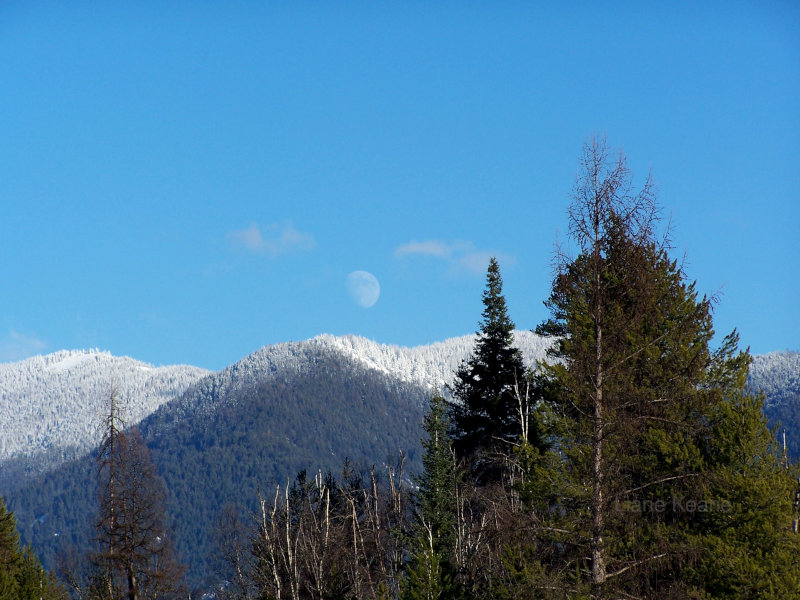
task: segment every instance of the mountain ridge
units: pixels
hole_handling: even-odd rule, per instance
[[[11,363],[0,363],[0,457],[5,475],[0,476],[0,485],[26,474],[35,474],[88,451],[100,441],[100,423],[104,410],[104,403],[113,386],[125,402],[127,425],[136,425],[168,402],[180,397],[193,386],[210,385],[205,379],[219,374],[214,386],[240,386],[292,367],[292,361],[312,348],[329,349],[340,352],[365,366],[409,384],[419,385],[431,391],[443,391],[461,362],[470,355],[476,335],[465,335],[431,344],[409,347],[381,343],[356,335],[336,336],[323,333],[307,340],[266,345],[219,371],[214,372],[189,365],[154,366],[129,357],[117,357],[106,351],[92,350],[63,350]],[[528,364],[543,356],[548,342],[528,331],[520,330],[514,336]],[[235,387],[226,387],[225,393],[236,392]]]
[[[750,388],[757,392],[762,390],[766,396],[765,406],[770,407],[784,405],[795,397],[800,396],[800,352],[786,350],[753,356],[748,376]]]
[[[113,387],[121,397],[131,399],[126,405],[126,422],[134,425],[185,390],[198,379],[207,374],[206,370],[188,365],[157,367],[129,357],[117,357],[106,351],[92,350],[62,350],[46,355],[39,355],[18,362],[0,364],[0,461],[4,480],[9,480],[10,460],[16,463],[15,476],[21,471],[33,473],[42,472],[55,460],[64,461],[88,451],[101,440],[100,422],[104,411],[104,404]]]
[[[30,472],[41,472],[50,466],[89,451],[100,439],[99,423],[103,413],[104,402],[113,385],[126,401],[128,425],[135,425],[169,401],[179,397],[191,387],[216,374],[228,374],[227,379],[244,386],[237,373],[249,372],[251,380],[279,372],[307,347],[331,348],[372,369],[410,384],[420,385],[431,391],[445,392],[461,362],[469,358],[477,334],[468,334],[433,343],[410,347],[381,343],[356,335],[321,334],[307,340],[266,345],[217,372],[188,365],[155,366],[132,358],[94,349],[82,350],[63,350],[11,363],[0,363],[0,461],[9,472],[10,461],[15,460]],[[755,391],[764,390],[767,396],[766,409],[779,408],[793,402],[800,392],[800,352],[783,351],[754,356],[749,375],[750,388]],[[514,339],[528,366],[543,357],[550,342],[530,331],[516,330]]]
[[[240,503],[244,511],[251,511],[261,485],[285,484],[300,469],[340,469],[345,458],[367,468],[374,464],[379,472],[402,450],[410,473],[419,468],[421,421],[430,392],[451,381],[456,368],[473,352],[474,334],[412,348],[382,344],[356,336],[321,335],[309,340],[265,346],[218,372],[199,372],[180,394],[160,404],[138,424],[169,491],[169,513],[174,516],[179,551],[193,558],[192,580],[199,581],[214,568],[213,549],[209,541],[208,524],[215,521],[219,507],[230,501]],[[61,462],[48,473],[19,478],[18,485],[0,489],[19,518],[20,533],[51,567],[63,543],[84,547],[95,501],[95,466],[91,452]],[[87,368],[112,360],[111,354],[91,351],[62,351],[26,365],[37,374],[55,378],[91,373]],[[759,358],[750,387],[773,390],[770,374],[774,371],[788,381],[794,381],[796,353]],[[518,331],[514,337],[528,364],[543,356],[549,342],[530,332]],[[132,373],[147,374],[156,368],[130,359],[121,363]],[[800,423],[793,413],[764,411],[771,420],[789,415],[792,423]],[[108,390],[99,385],[95,388],[101,400]],[[0,382],[12,380],[6,372]],[[0,473],[8,472],[4,463]]]

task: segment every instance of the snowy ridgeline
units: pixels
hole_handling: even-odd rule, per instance
[[[321,335],[307,341],[283,343],[264,347],[216,374],[190,366],[153,367],[133,359],[96,351],[63,351],[14,363],[0,364],[0,461],[25,459],[26,469],[38,470],[83,454],[99,442],[101,420],[112,384],[126,401],[126,422],[136,424],[172,399],[179,399],[172,407],[173,417],[179,419],[188,412],[213,412],[215,399],[230,397],[230,392],[273,378],[287,380],[313,370],[326,370],[329,357],[342,357],[363,368],[376,371],[401,382],[439,391],[452,382],[459,365],[469,357],[474,347],[475,335],[468,335],[414,348],[380,344],[361,337]],[[755,356],[750,375],[751,388],[765,390],[770,404],[789,402],[800,394],[800,352],[783,352]],[[527,366],[544,357],[550,342],[530,332],[520,330],[515,333],[515,345],[520,348]]]
[[[463,361],[469,358],[474,348],[476,335],[467,335],[427,345],[410,348],[393,345],[379,344],[357,336],[342,336],[320,335],[310,341],[329,345],[368,367],[397,378],[405,382],[418,384],[431,389],[442,390],[444,386],[453,383],[455,373]],[[526,366],[533,366],[537,360],[543,359],[550,342],[544,338],[526,330],[517,330],[514,335],[514,345],[520,349]]]
[[[326,353],[338,354],[402,382],[420,385],[431,390],[443,391],[444,387],[453,382],[455,372],[463,361],[468,359],[474,348],[476,335],[467,335],[413,348],[382,344],[355,335],[339,336],[324,334],[303,342],[292,342],[266,346],[203,382],[201,386],[214,384],[221,392],[243,387],[253,380],[273,376],[285,376],[321,366]],[[763,390],[768,394],[768,403],[788,400],[791,394],[800,395],[800,352],[777,352],[753,357],[749,380],[752,389]],[[544,359],[552,341],[525,330],[516,330],[513,342],[522,352],[526,366],[533,366],[537,360]]]
[[[275,377],[288,378],[313,369],[324,369],[327,355],[342,356],[367,369],[372,369],[403,382],[439,390],[453,381],[454,372],[473,350],[475,335],[469,335],[414,348],[380,344],[361,337],[322,335],[307,341],[284,343],[266,346],[210,377],[208,371],[189,366],[154,367],[127,357],[116,357],[104,351],[62,351],[14,363],[0,364],[0,462],[11,458],[42,459],[27,462],[42,467],[78,456],[96,445],[100,438],[100,424],[112,384],[126,402],[126,423],[136,424],[170,400],[178,398],[196,383],[195,392],[178,402],[186,404],[184,411],[213,410],[203,400],[220,397],[258,381]],[[546,340],[526,331],[517,331],[514,342],[522,351],[527,365],[543,357],[547,346]]]
[[[429,388],[441,390],[445,385],[453,382],[454,375],[460,364],[470,356],[474,346],[476,336],[468,335],[413,348],[379,344],[358,336],[340,336],[322,335],[312,339],[308,343],[318,343],[338,350],[366,366],[407,382],[419,384]],[[752,390],[766,392],[767,405],[789,401],[800,396],[800,352],[784,351],[753,356],[749,372],[748,383]],[[529,331],[517,330],[514,335],[514,343],[522,352],[526,366],[533,366],[537,360],[544,359],[548,348],[552,342]]]
[[[100,425],[112,385],[124,401],[126,423],[135,424],[169,400],[182,393],[209,371],[189,366],[156,367],[125,357],[114,357],[109,352],[89,351],[62,351],[17,362],[0,364],[0,463],[12,458],[48,456],[47,462],[65,460],[84,453],[99,442],[101,430]]]
[[[754,356],[750,367],[748,381],[749,387],[755,391],[763,391],[767,397],[766,406],[779,405],[788,402],[795,398],[800,396],[800,352],[784,351]]]
[[[444,386],[453,382],[455,373],[462,361],[468,359],[474,349],[475,335],[464,336],[413,348],[382,344],[355,335],[339,336],[324,334],[306,341],[281,343],[263,347],[232,365],[198,382],[191,391],[169,407],[173,418],[181,419],[186,414],[213,414],[220,398],[228,399],[236,397],[236,392],[261,381],[277,378],[287,381],[306,372],[325,370],[327,361],[332,357],[344,358],[361,368],[375,371],[405,384],[414,384],[430,390],[444,391]],[[544,358],[549,343],[544,339],[528,331],[517,331],[515,335],[515,344],[522,351],[525,364],[533,365],[537,359]]]

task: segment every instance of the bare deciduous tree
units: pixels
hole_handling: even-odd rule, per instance
[[[97,458],[99,505],[96,527],[98,548],[92,559],[105,576],[105,595],[112,600],[125,597],[129,600],[146,600],[150,598],[173,598],[182,594],[182,580],[184,569],[175,558],[165,522],[166,489],[156,470],[144,441],[136,428],[125,432],[120,417],[121,402],[115,389],[109,393],[109,409],[104,422],[105,435]]]
[[[254,595],[293,600],[301,598],[322,599],[337,595],[356,598],[377,598],[384,592],[396,597],[403,560],[403,546],[399,535],[404,525],[404,507],[401,470],[388,468],[387,484],[382,486],[373,468],[365,478],[346,469],[342,482],[338,484],[332,476],[319,474],[308,480],[303,470],[292,485],[278,486],[270,497],[261,497],[258,527],[253,539],[253,553],[250,576],[255,585]]]

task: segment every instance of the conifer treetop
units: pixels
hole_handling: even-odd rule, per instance
[[[513,338],[514,324],[508,315],[506,301],[502,291],[503,283],[496,257],[491,257],[487,272],[487,284],[482,296],[482,300],[484,305],[483,316],[478,334],[484,337],[500,337],[509,341]]]

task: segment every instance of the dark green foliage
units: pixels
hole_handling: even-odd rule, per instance
[[[513,345],[513,333],[514,325],[508,315],[505,299],[502,292],[502,280],[497,261],[492,257],[488,268],[486,288],[483,293],[483,316],[473,354],[470,359],[459,368],[451,391],[456,401],[452,406],[453,443],[458,457],[490,455],[498,450],[506,452],[509,445],[519,441],[522,432],[514,387],[517,382],[522,383],[526,376],[521,354]]]
[[[499,600],[518,600],[522,599],[551,600],[588,600],[591,596],[589,586],[579,582],[580,574],[568,568],[558,573],[552,570],[550,561],[552,550],[544,547],[545,553],[529,542],[521,542],[505,546],[499,558],[503,568],[495,571],[492,583],[491,598]]]
[[[443,567],[441,554],[432,549],[430,545],[426,547],[421,547],[414,553],[406,569],[406,577],[402,591],[402,600],[444,600],[453,597],[453,583],[451,577]]]
[[[436,394],[431,401],[423,423],[425,435],[422,441],[423,451],[422,463],[423,467],[422,473],[414,479],[419,488],[414,495],[418,518],[417,535],[425,540],[429,533],[433,540],[433,551],[444,557],[452,555],[455,539],[455,518],[456,508],[455,499],[456,471],[451,441],[448,432],[448,425],[445,400]]]
[[[452,597],[455,591],[453,561],[456,539],[456,480],[457,476],[451,441],[448,431],[447,408],[445,400],[437,394],[431,400],[423,424],[425,435],[422,441],[423,451],[423,471],[415,479],[418,489],[414,495],[415,517],[411,546],[412,556],[406,570],[406,578],[403,588],[403,598],[410,600],[429,600]]]
[[[20,542],[13,513],[7,511],[4,501],[0,497],[0,598],[9,598],[18,586],[17,577],[20,560]]]
[[[769,597],[777,589],[776,598],[797,595],[791,557],[800,539],[790,534],[791,514],[786,510],[791,494],[791,477],[780,466],[758,399],[746,395],[745,384],[749,355],[738,351],[736,333],[726,337],[718,351],[709,349],[713,335],[710,300],[699,296],[680,268],[652,238],[654,218],[647,189],[637,198],[614,195],[628,189],[624,160],[606,172],[604,145],[590,147],[585,165],[588,171],[570,213],[581,254],[561,267],[547,304],[553,317],[537,331],[558,336],[551,356],[560,360],[548,366],[550,400],[559,419],[560,487],[557,509],[544,514],[562,534],[554,539],[564,552],[553,561],[554,572],[567,573],[566,565],[579,565],[583,574],[574,582],[562,578],[562,591],[573,584],[590,585],[596,597]],[[770,583],[745,585],[744,580],[761,573]]]
[[[364,373],[363,368],[339,356],[319,353],[306,357],[314,369],[293,373],[280,379],[269,378],[227,393],[211,383],[195,396],[187,396],[166,406],[139,425],[157,468],[168,489],[167,508],[179,558],[189,564],[188,578],[192,585],[216,583],[217,554],[211,530],[222,506],[231,501],[239,505],[244,514],[258,510],[258,489],[270,482],[286,482],[302,468],[338,471],[345,456],[352,456],[357,464],[391,464],[400,450],[406,455],[408,471],[419,472],[419,424],[429,392],[412,385],[399,384],[376,372]],[[24,540],[32,542],[47,566],[54,566],[59,549],[74,546],[84,552],[91,536],[92,515],[96,513],[94,460],[90,457],[68,464],[14,492],[11,501],[25,527],[20,528]]]
[[[785,467],[775,440],[767,428],[762,410],[762,398],[739,391],[735,391],[716,406],[710,416],[711,433],[705,453],[705,472],[700,486],[702,497],[709,500],[710,510],[703,512],[699,510],[687,527],[691,542],[698,548],[699,559],[687,571],[687,579],[698,589],[715,598],[781,598],[800,597],[800,533],[792,525],[800,515],[793,503],[798,487],[797,476],[800,472],[796,465]],[[741,382],[745,378],[740,370]]]
[[[45,571],[32,549],[29,546],[23,549],[21,559],[19,581],[19,586],[16,599],[21,600],[66,600],[68,596],[67,592],[52,573]]]
[[[56,581],[53,575],[43,569],[40,562],[30,547],[21,548],[14,514],[7,510],[4,500],[0,496],[0,600],[65,600],[67,596],[66,592]]]

